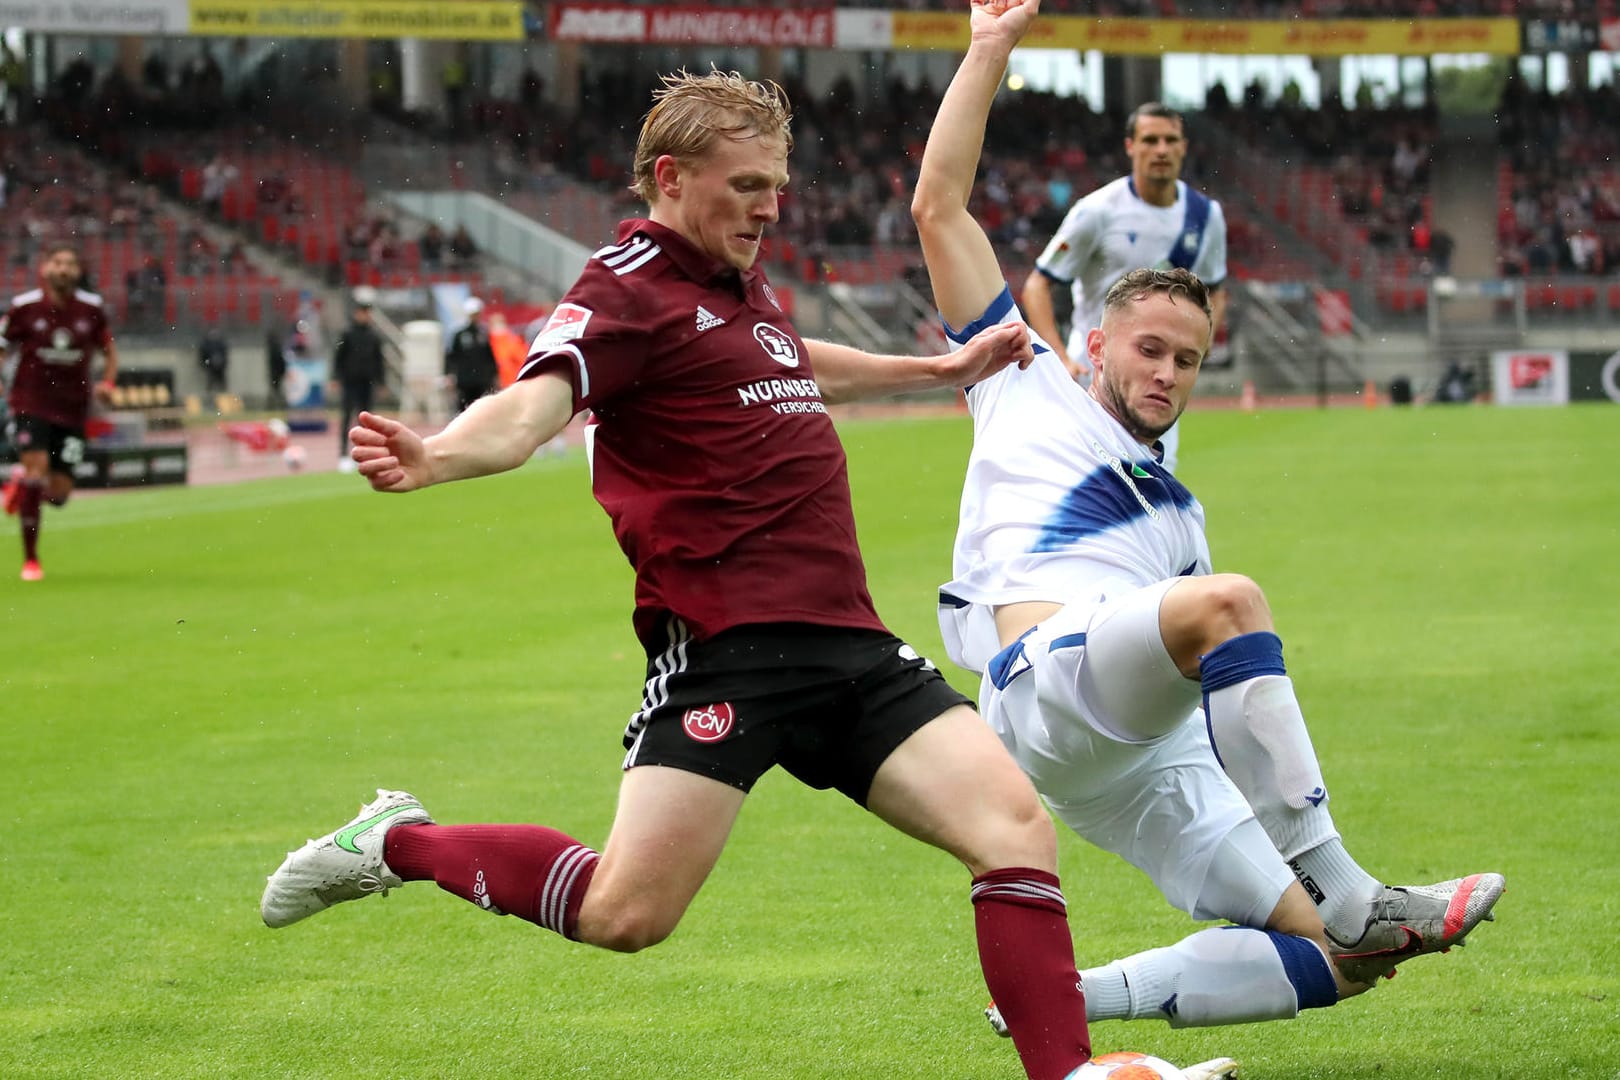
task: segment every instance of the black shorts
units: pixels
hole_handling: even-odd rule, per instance
[[[737,627],[698,643],[679,619],[669,619],[669,648],[649,659],[643,705],[625,730],[626,767],[660,765],[700,773],[746,791],[777,763],[803,783],[818,789],[835,788],[863,806],[876,770],[907,737],[952,707],[972,702],[949,686],[933,665],[893,635],[877,631],[788,624]]]
[[[8,423],[8,439],[15,453],[19,456],[27,451],[45,449],[48,453],[50,471],[72,476],[76,465],[84,459],[87,446],[84,429],[60,425],[39,417],[15,413]]]

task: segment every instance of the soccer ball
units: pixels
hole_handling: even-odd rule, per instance
[[[295,444],[289,444],[283,451],[283,460],[289,470],[298,471],[304,466],[306,459],[306,452],[303,446]]]
[[[1155,1056],[1133,1052],[1112,1052],[1095,1057],[1069,1074],[1066,1080],[1185,1080],[1185,1075],[1180,1069],[1168,1062]]]

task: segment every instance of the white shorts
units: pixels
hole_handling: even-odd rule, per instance
[[[987,667],[981,687],[981,712],[1054,812],[1083,839],[1119,855],[1146,873],[1170,903],[1198,919],[1223,918],[1252,925],[1256,912],[1269,913],[1294,877],[1254,818],[1251,808],[1215,760],[1201,710],[1199,684],[1178,672],[1161,640],[1158,615],[1161,599],[1178,578],[1093,603],[1066,606],[996,656]],[[1211,875],[1211,861],[1222,850],[1221,873]]]

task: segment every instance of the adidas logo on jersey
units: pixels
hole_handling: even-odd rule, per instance
[[[696,313],[696,331],[700,333],[725,324],[725,319],[715,315],[700,305]]]

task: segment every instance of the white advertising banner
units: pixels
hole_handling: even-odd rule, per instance
[[[1567,350],[1505,350],[1492,353],[1492,381],[1494,401],[1500,405],[1565,405],[1570,400],[1569,370],[1569,355]]]
[[[185,34],[189,21],[189,0],[0,0],[0,26],[12,27],[35,32],[81,34]]]

